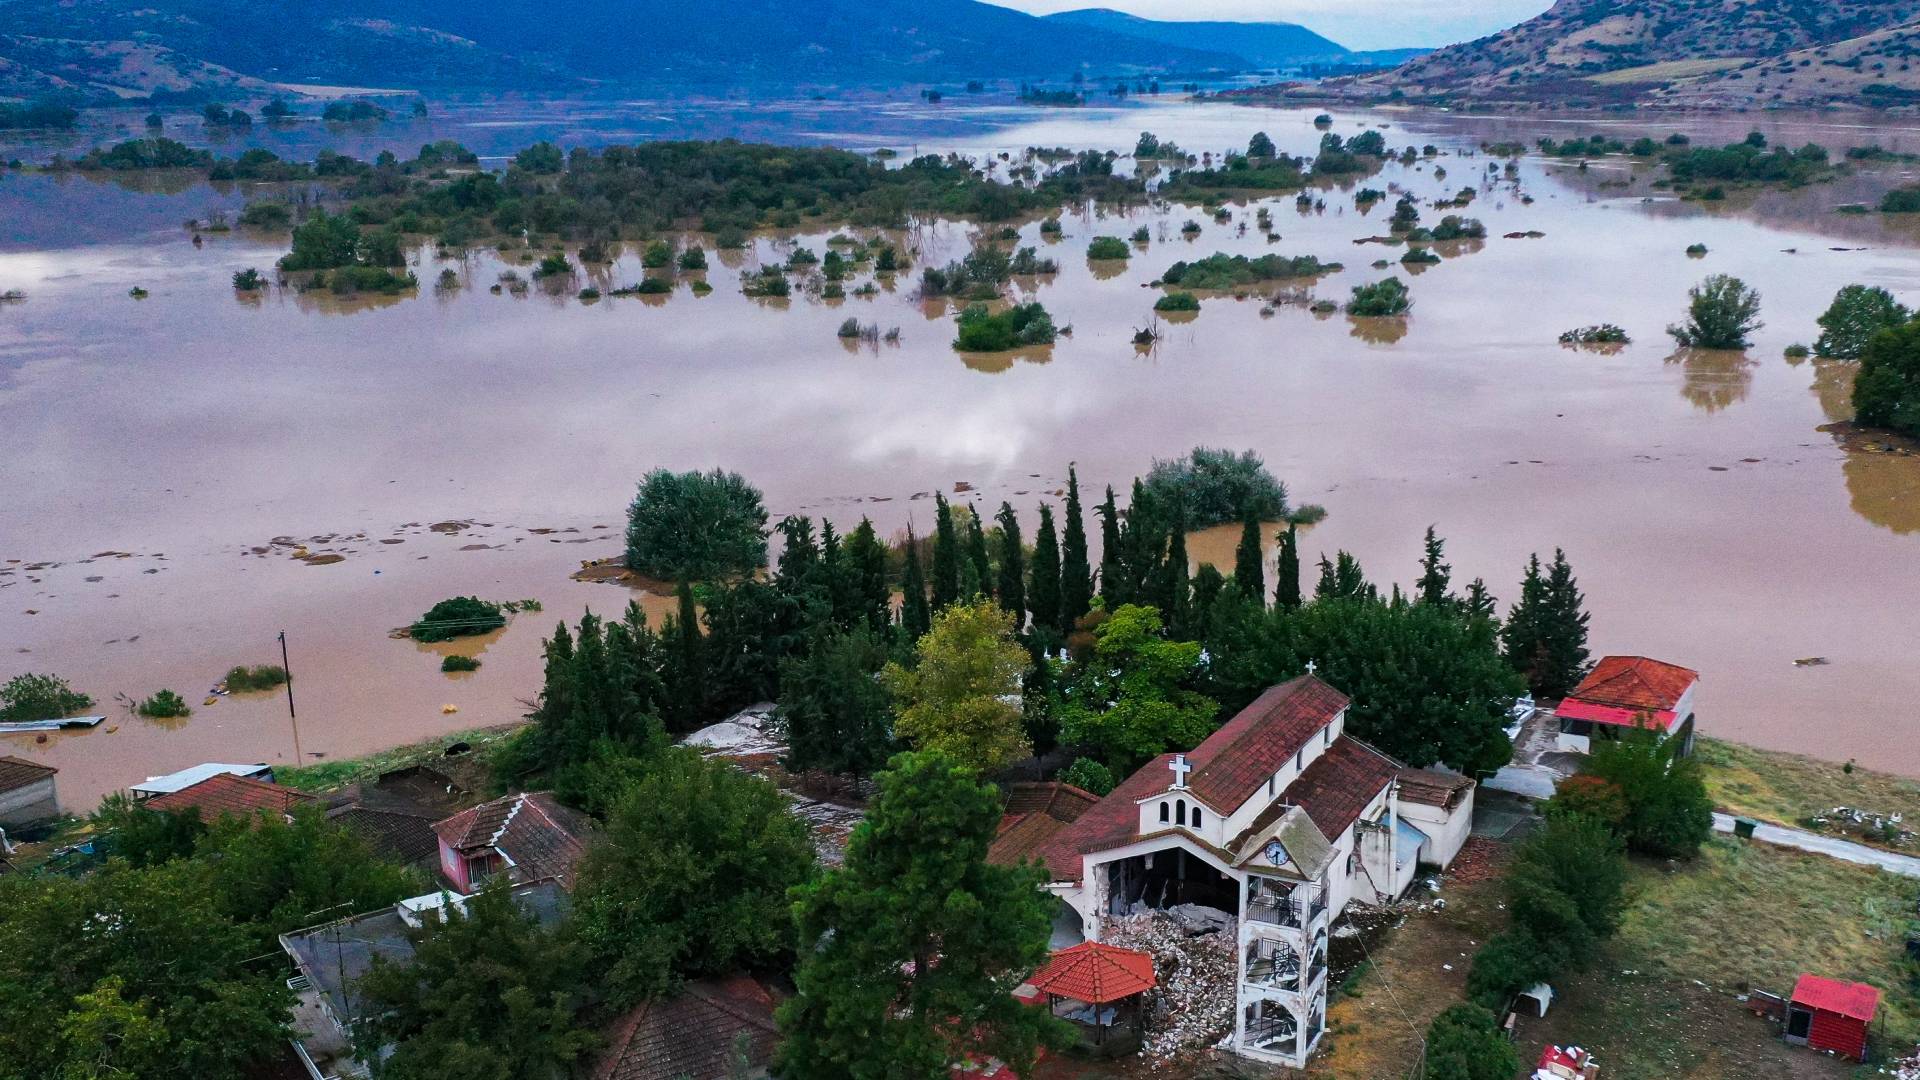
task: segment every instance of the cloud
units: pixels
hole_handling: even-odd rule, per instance
[[[1298,22],[1354,50],[1444,45],[1480,37],[1531,18],[1548,8],[1549,0],[1291,0],[991,0],[1004,6],[1039,14],[1092,6],[1106,6],[1146,18],[1186,21],[1194,20],[1269,21]]]

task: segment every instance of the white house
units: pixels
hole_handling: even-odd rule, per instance
[[[1031,791],[1017,793],[990,857],[1009,863],[1037,857],[1050,870],[1050,890],[1064,903],[1063,918],[1088,939],[1100,939],[1106,918],[1190,903],[1213,908],[1237,918],[1239,964],[1233,1049],[1249,1058],[1297,1067],[1304,1065],[1325,1029],[1328,929],[1354,898],[1374,903],[1398,896],[1412,881],[1423,856],[1444,865],[1457,851],[1471,813],[1471,782],[1403,818],[1403,800],[1396,794],[1405,766],[1343,732],[1349,698],[1310,674],[1272,688],[1189,753],[1161,755],[1096,802],[1037,799]]]

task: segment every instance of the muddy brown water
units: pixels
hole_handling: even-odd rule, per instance
[[[1868,282],[1920,301],[1920,253],[1908,224],[1832,213],[1845,194],[1822,187],[1701,207],[1606,184],[1606,173],[1528,159],[1519,185],[1484,189],[1469,210],[1493,235],[1416,274],[1367,266],[1399,250],[1353,242],[1383,232],[1391,200],[1362,215],[1335,189],[1324,213],[1296,213],[1291,195],[1267,201],[1283,241],[1268,245],[1244,204],[1224,226],[1194,206],[1067,218],[1060,242],[1021,227],[1062,272],[1020,285],[1074,332],[1050,348],[982,358],[953,352],[951,308],[918,302],[908,276],[869,299],[757,301],[739,295],[740,275],[802,243],[823,254],[826,231],[760,238],[752,251],[712,256],[712,295],[579,303],[570,290],[638,281],[638,250],[558,294],[488,291],[513,259],[414,252],[420,295],[362,303],[274,292],[237,299],[227,278],[284,252],[284,237],[221,234],[196,250],[177,222],[245,197],[194,183],[175,193],[17,173],[0,180],[0,286],[29,294],[0,308],[0,675],[56,671],[98,699],[110,725],[89,733],[0,738],[0,750],[56,764],[66,805],[83,810],[107,790],[205,760],[292,762],[295,750],[283,696],[200,700],[229,665],[278,662],[277,633],[289,634],[301,748],[311,762],[518,717],[539,686],[539,637],[587,609],[617,613],[627,590],[568,578],[581,562],[618,552],[622,508],[645,469],[731,467],[762,485],[772,510],[927,529],[933,492],[965,482],[986,511],[1010,498],[1029,522],[1076,461],[1090,498],[1197,444],[1256,449],[1296,496],[1328,507],[1302,556],[1352,549],[1376,581],[1412,581],[1426,525],[1439,526],[1458,579],[1484,576],[1508,603],[1528,553],[1565,547],[1589,598],[1594,652],[1642,653],[1699,668],[1705,732],[1920,775],[1920,457],[1848,451],[1818,427],[1848,417],[1846,366],[1783,359],[1842,284]],[[1144,352],[1130,338],[1152,319],[1150,281],[1173,261],[1215,252],[1311,254],[1347,265],[1312,288],[1332,299],[1391,271],[1410,282],[1416,308],[1405,322],[1361,320],[1215,297]],[[1047,145],[1127,147],[1144,127],[1194,150],[1234,147],[1262,128],[1293,153],[1312,148],[1314,111],[1169,106],[1056,114],[988,110],[920,148],[973,152]],[[1662,329],[1681,314],[1686,287],[1719,270],[1740,275],[1763,293],[1766,325],[1745,354],[1675,354]],[[460,647],[483,660],[472,675],[442,675],[441,654],[387,634],[453,593],[544,603],[497,634]],[[1433,196],[1479,182],[1488,158],[1451,156],[1363,181]],[[1388,113],[1389,140],[1468,148],[1489,135],[1472,119]],[[112,700],[164,687],[196,704],[193,718],[164,728],[126,715]],[[1155,238],[1117,274],[1088,266],[1086,242],[1146,224]],[[926,263],[958,256],[975,231],[938,220],[899,237]],[[1626,326],[1635,343],[1611,354],[1558,347],[1560,331],[1604,320]],[[849,316],[901,331],[898,345],[843,342],[834,331]],[[1234,529],[1194,538],[1195,555],[1231,567]],[[463,283],[449,294],[431,287],[444,266]]]

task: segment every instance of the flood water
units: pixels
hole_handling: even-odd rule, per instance
[[[755,301],[739,294],[739,276],[801,244],[823,254],[827,232],[761,237],[749,252],[710,254],[712,293],[580,303],[571,290],[639,281],[638,250],[558,295],[488,291],[511,260],[414,253],[420,295],[353,304],[281,291],[237,299],[229,275],[284,254],[285,237],[211,234],[198,250],[178,223],[246,197],[199,184],[161,193],[88,178],[12,173],[0,178],[0,286],[28,296],[0,307],[0,675],[55,671],[97,698],[109,724],[90,733],[0,738],[0,751],[54,763],[70,809],[146,776],[208,760],[293,762],[294,740],[283,696],[200,700],[230,665],[279,662],[278,632],[290,640],[302,754],[337,757],[520,716],[539,685],[539,640],[557,621],[625,605],[625,588],[570,580],[582,561],[614,555],[634,482],[650,467],[738,469],[764,489],[770,510],[929,528],[932,492],[967,484],[987,512],[1009,498],[1029,523],[1075,461],[1091,497],[1199,444],[1256,450],[1299,500],[1327,507],[1303,554],[1353,550],[1376,582],[1413,580],[1425,526],[1440,528],[1459,581],[1482,575],[1510,603],[1528,553],[1565,547],[1589,600],[1593,651],[1653,655],[1701,670],[1704,732],[1920,775],[1920,457],[1847,451],[1819,427],[1848,417],[1846,366],[1784,359],[1841,286],[1860,281],[1920,299],[1920,248],[1909,226],[1832,211],[1890,183],[1888,173],[1706,207],[1672,202],[1614,170],[1526,159],[1519,182],[1484,189],[1468,211],[1492,233],[1485,243],[1440,246],[1445,262],[1409,275],[1394,249],[1354,241],[1385,232],[1391,199],[1360,215],[1349,191],[1327,191],[1325,213],[1299,214],[1290,195],[1267,201],[1283,241],[1268,245],[1245,203],[1222,225],[1192,206],[1068,218],[1057,243],[1021,229],[1062,271],[1019,286],[1074,332],[1047,351],[968,357],[951,350],[952,311],[913,296],[918,265],[958,257],[975,236],[965,223],[929,221],[898,240],[917,248],[916,272],[870,299]],[[1241,147],[1259,129],[1296,154],[1317,143],[1311,111],[1172,104],[1130,109],[945,111],[916,128],[914,107],[874,105],[872,124],[846,109],[783,130],[790,140],[889,145],[980,155],[1034,145],[1128,149],[1143,128],[1194,151]],[[1313,286],[1325,298],[1393,272],[1411,283],[1415,311],[1403,322],[1368,321],[1217,297],[1143,353],[1129,339],[1151,319],[1152,281],[1172,262],[1218,251],[1318,256],[1347,266]],[[1431,197],[1480,182],[1489,159],[1453,155],[1488,138],[1565,133],[1538,122],[1392,113],[1342,115],[1337,131],[1385,123],[1390,144],[1436,142],[1449,155],[1363,181]],[[1662,329],[1681,316],[1687,288],[1711,272],[1734,272],[1761,291],[1766,325],[1745,353],[1676,355]],[[500,633],[461,644],[484,662],[473,675],[442,675],[438,650],[387,635],[452,594],[544,603]],[[1914,132],[1771,118],[1776,140],[1917,145]],[[1087,264],[1087,240],[1146,225],[1155,239],[1118,271]],[[1626,326],[1635,343],[1611,355],[1559,347],[1560,331],[1605,320]],[[175,688],[197,707],[186,722],[144,722],[114,701]],[[847,344],[834,331],[849,316],[901,331],[898,345]],[[437,112],[435,137],[469,138],[485,114]],[[554,123],[589,144],[651,129]],[[1232,535],[1196,538],[1194,551],[1230,566]],[[1628,125],[1722,133],[1744,119]],[[511,146],[551,133],[516,122]],[[463,287],[432,288],[446,266]]]

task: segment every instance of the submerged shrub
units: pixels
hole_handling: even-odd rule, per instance
[[[0,721],[25,722],[63,718],[93,705],[91,696],[73,690],[64,679],[53,675],[23,674],[13,677],[0,687]]]
[[[957,318],[958,333],[952,344],[956,350],[969,352],[999,351],[1027,346],[1053,344],[1057,332],[1050,315],[1039,302],[1014,306],[998,314],[992,314],[984,304],[974,304],[963,310]]]
[[[1716,274],[1689,290],[1689,309],[1685,322],[1668,327],[1668,331],[1682,347],[1712,349],[1736,349],[1746,347],[1748,335],[1764,326],[1758,318],[1760,295],[1740,280],[1729,275]]]
[[[1089,245],[1087,256],[1090,260],[1125,260],[1130,256],[1131,250],[1126,242],[1117,237],[1101,236],[1095,238]]]
[[[1559,342],[1566,345],[1609,344],[1623,344],[1630,343],[1630,338],[1624,329],[1612,323],[1603,323],[1567,331],[1560,335]]]
[[[474,671],[480,669],[481,661],[477,658],[456,654],[443,657],[440,671],[449,673]]]
[[[286,668],[276,665],[260,665],[252,667],[240,665],[230,669],[221,681],[227,690],[238,692],[268,690],[285,684],[290,680]]]
[[[1162,296],[1154,303],[1154,310],[1165,313],[1196,312],[1200,310],[1200,300],[1192,292],[1176,291]]]
[[[419,642],[440,642],[463,636],[484,634],[504,626],[506,619],[500,605],[471,596],[448,598],[437,603],[408,629],[409,636]]]
[[[1353,287],[1351,298],[1346,306],[1346,314],[1367,317],[1397,316],[1406,314],[1411,309],[1410,290],[1396,277],[1390,277],[1381,281]]]
[[[142,716],[152,718],[180,718],[191,715],[191,709],[178,694],[168,689],[161,689],[137,705],[135,710]]]

